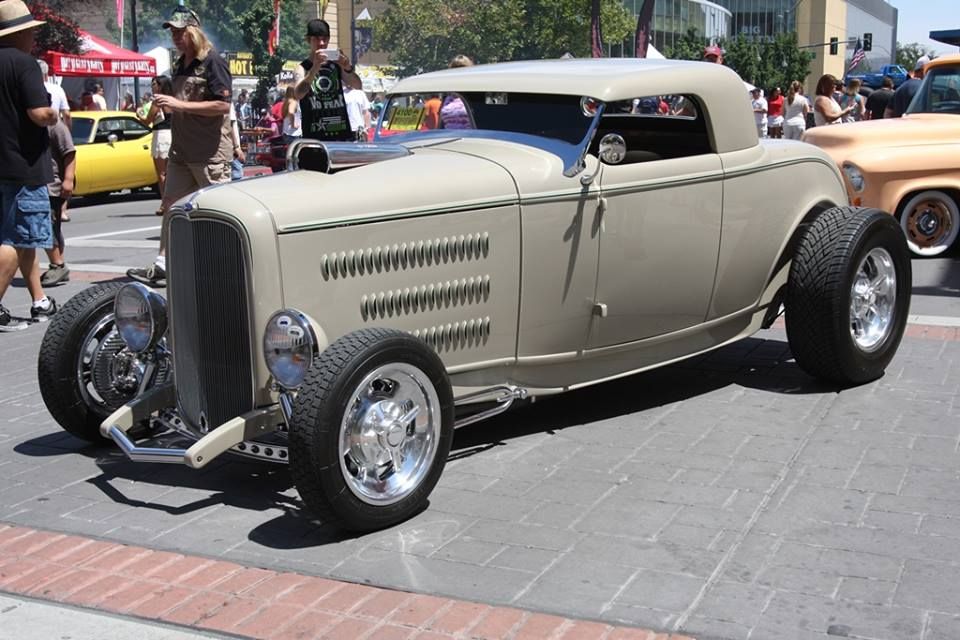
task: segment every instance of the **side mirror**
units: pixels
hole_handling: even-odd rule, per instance
[[[118,134],[112,133],[107,136],[107,143],[112,146],[119,140]]]
[[[622,136],[618,134],[607,134],[601,139],[599,147],[599,156],[602,162],[613,165],[620,164],[625,158],[627,150],[626,142]]]

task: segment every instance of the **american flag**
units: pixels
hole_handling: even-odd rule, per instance
[[[864,51],[862,42],[859,38],[856,43],[854,51],[851,59],[849,68],[852,69],[854,68],[864,60],[866,56],[866,52]]]

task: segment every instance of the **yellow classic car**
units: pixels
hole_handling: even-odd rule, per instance
[[[72,113],[72,136],[77,158],[75,195],[86,196],[98,196],[125,189],[134,189],[154,186],[158,181],[150,151],[153,133],[130,112],[107,111],[89,112],[83,111]]]

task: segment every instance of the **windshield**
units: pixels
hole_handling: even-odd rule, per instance
[[[85,118],[74,115],[72,118],[71,131],[74,145],[86,144],[90,142],[92,132],[95,125],[95,120],[90,118]]]
[[[472,130],[495,131],[530,135],[577,145],[583,141],[594,119],[594,113],[586,114],[580,96],[511,93],[469,92],[465,93],[411,94],[390,95],[377,130],[378,137],[429,132],[437,130]]]
[[[921,85],[906,112],[907,114],[916,113],[947,113],[960,114],[960,66],[939,66],[931,69],[926,75]]]

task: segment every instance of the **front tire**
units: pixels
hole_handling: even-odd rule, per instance
[[[94,443],[105,442],[98,428],[104,419],[136,396],[147,368],[141,358],[128,350],[116,330],[114,319],[114,300],[123,282],[109,282],[89,287],[71,298],[50,320],[41,345],[38,360],[38,379],[41,395],[50,413],[64,430],[79,438]],[[169,365],[160,362],[156,369],[151,385],[163,383],[169,376]]]
[[[912,195],[900,209],[900,223],[907,240],[908,247],[915,256],[929,257],[941,254],[954,244],[960,232],[960,206],[955,198],[948,193],[937,190],[928,190]]]
[[[893,217],[879,210],[850,207],[836,207],[823,212],[814,219],[801,239],[791,265],[786,301],[786,325],[789,344],[798,365],[813,376],[846,386],[865,383],[880,377],[896,352],[905,328],[912,288],[910,257],[903,234]]]
[[[357,532],[378,530],[402,522],[425,508],[430,494],[443,471],[452,440],[454,417],[452,391],[441,359],[425,343],[404,332],[385,329],[365,329],[343,336],[328,347],[312,365],[297,395],[290,427],[290,470],[305,505],[326,522]]]

